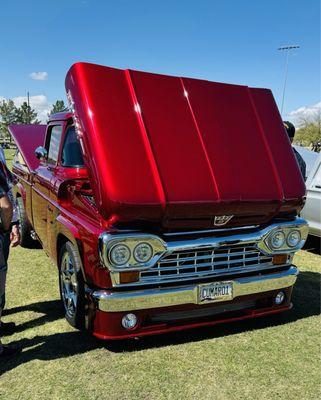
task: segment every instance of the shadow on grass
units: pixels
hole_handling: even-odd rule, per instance
[[[35,303],[23,306],[16,307],[9,309],[5,309],[3,313],[4,316],[12,315],[16,314],[20,312],[25,312],[29,311],[44,314],[39,317],[26,322],[17,326],[14,332],[21,332],[27,329],[33,328],[42,325],[46,323],[51,322],[63,317],[63,308],[59,300],[52,300],[43,302]]]
[[[36,336],[31,339],[23,339],[16,342],[12,342],[11,344],[16,345],[24,349],[29,348],[19,355],[13,358],[0,360],[0,376],[6,372],[10,371],[21,365],[25,364],[36,359],[47,361],[54,360],[85,353],[98,348],[103,347],[103,343],[99,343],[96,339],[89,335],[78,331],[73,332],[56,333],[51,335]]]
[[[76,331],[64,333],[57,333],[50,335],[36,336],[31,339],[23,339],[13,343],[25,349],[22,354],[15,358],[0,361],[0,375],[30,361],[37,359],[48,361],[67,357],[88,352],[95,349],[102,348],[112,352],[135,352],[147,349],[200,341],[207,339],[211,339],[274,326],[278,326],[320,314],[320,280],[321,274],[314,272],[302,272],[299,276],[293,292],[293,298],[294,308],[290,311],[282,314],[240,322],[234,322],[212,327],[148,337],[138,340],[116,341],[107,342],[99,341],[86,333]],[[25,329],[43,324],[61,317],[61,308],[57,301],[51,301],[11,309],[7,311],[5,315],[12,315],[18,312],[27,311],[33,311],[45,313],[44,317],[39,318],[22,325]],[[19,330],[23,330],[20,325]]]

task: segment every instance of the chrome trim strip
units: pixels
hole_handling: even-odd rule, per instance
[[[96,301],[98,310],[106,312],[124,312],[162,307],[167,307],[188,304],[200,304],[198,300],[199,296],[199,285],[194,285],[166,288],[146,289],[133,291],[119,292],[104,290],[92,291],[92,298]],[[239,278],[228,281],[233,282],[233,298],[241,296],[260,293],[275,290],[286,288],[293,286],[297,278],[298,269],[292,265],[288,270],[270,274]],[[211,302],[207,302],[203,304],[208,304]],[[211,301],[218,302],[221,300]]]
[[[163,233],[163,236],[169,236],[167,237],[175,236],[179,236],[190,235],[199,234],[216,233],[227,232],[231,231],[246,230],[254,229],[259,227],[259,225],[250,225],[252,226],[235,227],[219,229],[211,229],[203,230],[191,231],[173,232],[167,233]]]

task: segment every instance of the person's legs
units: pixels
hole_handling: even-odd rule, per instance
[[[4,260],[7,265],[8,262],[9,255],[10,249],[10,235],[11,234],[7,233],[3,235],[3,246]]]
[[[8,252],[7,254],[8,249],[5,248],[5,242],[4,238],[2,234],[0,234],[0,334],[1,332],[1,319],[2,313],[5,303],[5,289],[6,285],[7,267],[7,259]],[[5,358],[13,356],[17,354],[21,351],[21,348],[15,347],[17,346],[3,345],[1,342],[1,337],[0,339],[0,361]]]
[[[8,269],[8,261],[10,249],[10,234],[8,233],[4,235],[3,236],[3,250],[5,262]],[[14,322],[9,322],[5,323],[3,322],[1,323],[0,332],[0,336],[3,335],[9,335],[15,332],[15,327],[16,327]],[[5,300],[3,306],[2,310],[2,314],[5,307]]]
[[[3,237],[3,249],[4,261],[7,267],[8,267],[8,260],[10,248],[10,234],[4,234]],[[9,335],[15,332],[15,323],[13,322],[8,322],[6,323],[2,322],[0,328],[0,336]],[[4,297],[2,304],[0,303],[2,307],[2,314],[3,316],[3,311],[5,307],[5,299]],[[4,281],[4,286],[5,284],[5,279]],[[5,292],[5,287],[4,289],[4,294]]]
[[[1,317],[2,313],[5,303],[5,291],[6,281],[7,269],[7,265],[4,252],[4,239],[3,235],[0,234],[0,329],[1,327]],[[2,352],[3,348],[1,341],[1,337],[0,339],[0,355]]]

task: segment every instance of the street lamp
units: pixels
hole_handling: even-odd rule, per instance
[[[292,50],[300,48],[300,46],[298,45],[286,45],[288,46],[283,46],[278,48],[279,51],[286,51],[285,71],[284,77],[283,92],[282,97],[281,112],[281,116],[283,115],[283,111],[285,95],[286,85],[287,81],[288,69],[289,55]]]

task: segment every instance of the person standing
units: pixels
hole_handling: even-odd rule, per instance
[[[15,323],[9,323],[5,324],[1,323],[1,318],[5,303],[5,296],[8,255],[9,257],[10,242],[13,247],[18,245],[20,242],[20,238],[18,226],[17,210],[15,210],[13,196],[11,189],[14,183],[12,175],[6,166],[6,161],[2,149],[0,151],[0,216],[1,220],[0,231],[0,335],[12,333],[15,327]],[[13,355],[19,352],[21,350],[13,346],[2,344],[0,338],[0,359]]]
[[[300,170],[304,180],[306,180],[306,164],[302,157],[296,149],[292,146],[292,148],[296,157]],[[295,127],[291,122],[287,121],[283,121],[284,126],[289,137],[291,144],[293,142],[295,134]]]

